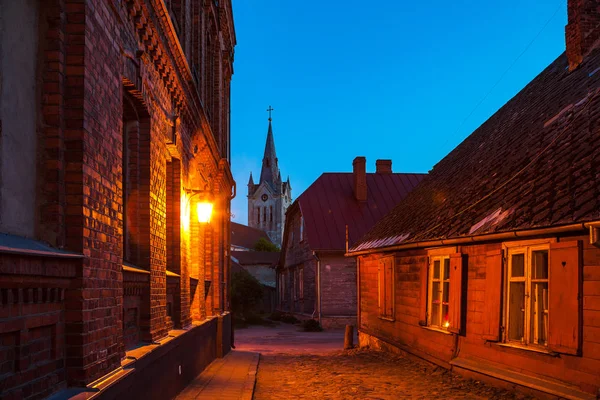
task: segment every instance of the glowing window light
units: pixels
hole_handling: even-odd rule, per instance
[[[212,213],[213,208],[213,204],[209,202],[204,201],[197,203],[197,207],[198,221],[201,223],[209,223]]]

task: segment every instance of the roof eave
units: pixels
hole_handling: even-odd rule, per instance
[[[566,225],[524,230],[516,230],[499,233],[466,236],[457,238],[443,239],[408,243],[388,246],[368,249],[355,251],[351,250],[344,255],[348,257],[353,257],[370,254],[394,251],[454,245],[475,243],[510,239],[531,237],[543,235],[556,234],[583,231],[588,229],[600,227],[600,221],[592,221]]]

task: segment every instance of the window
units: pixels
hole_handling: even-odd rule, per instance
[[[379,260],[378,275],[378,297],[379,313],[381,318],[392,320],[394,319],[394,261],[393,257],[387,257]]]
[[[263,222],[266,222],[267,217],[266,216],[266,207],[263,207]]]
[[[505,341],[527,345],[548,346],[549,315],[548,298],[549,286],[549,245],[539,245],[509,249],[507,274],[505,316],[506,325],[505,334]]]
[[[273,222],[273,208],[274,207],[270,206],[270,222]]]
[[[260,207],[257,207],[256,210],[256,221],[258,225],[260,222]]]
[[[300,229],[300,241],[303,241],[304,239],[304,233],[303,235],[304,229],[304,220],[303,216],[301,216]]]
[[[283,273],[280,273],[279,276],[279,297],[280,303],[283,303],[285,300],[285,278]]]
[[[294,269],[293,274],[293,280],[292,284],[293,298],[295,300],[297,300],[298,296],[297,295],[297,280],[298,270],[296,269]]]
[[[303,297],[303,285],[304,279],[303,268],[300,268],[299,271],[299,297],[302,301]]]
[[[449,321],[450,301],[450,256],[435,256],[430,259],[428,290],[428,310],[427,314],[428,318],[427,325],[429,326],[447,329],[450,325]]]

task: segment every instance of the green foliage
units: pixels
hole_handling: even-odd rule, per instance
[[[323,331],[323,330],[318,321],[313,319],[310,319],[303,321],[302,326],[303,330],[307,332],[319,332]]]
[[[280,252],[280,248],[274,244],[270,242],[266,239],[266,238],[262,237],[255,243],[254,248],[254,250],[257,251],[276,252]]]
[[[263,295],[263,288],[259,281],[247,272],[245,271],[233,273],[231,281],[231,304],[232,310],[236,315],[245,319],[247,317],[255,313],[256,306],[262,301]]]

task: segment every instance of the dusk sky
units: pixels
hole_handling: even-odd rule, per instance
[[[233,221],[247,224],[247,183],[251,170],[257,184],[267,131],[267,106],[273,105],[273,127],[277,154],[283,179],[290,177],[293,199],[297,198],[322,172],[351,172],[354,156],[367,156],[367,172],[374,172],[376,159],[393,159],[393,172],[426,172],[564,51],[564,27],[567,23],[566,0],[506,0],[494,2],[469,0],[450,2],[438,0],[423,2],[391,0],[378,1],[376,7],[357,0],[306,2],[283,0],[233,0],[237,40],[232,87],[232,170],[237,183],[237,196],[232,203]]]

